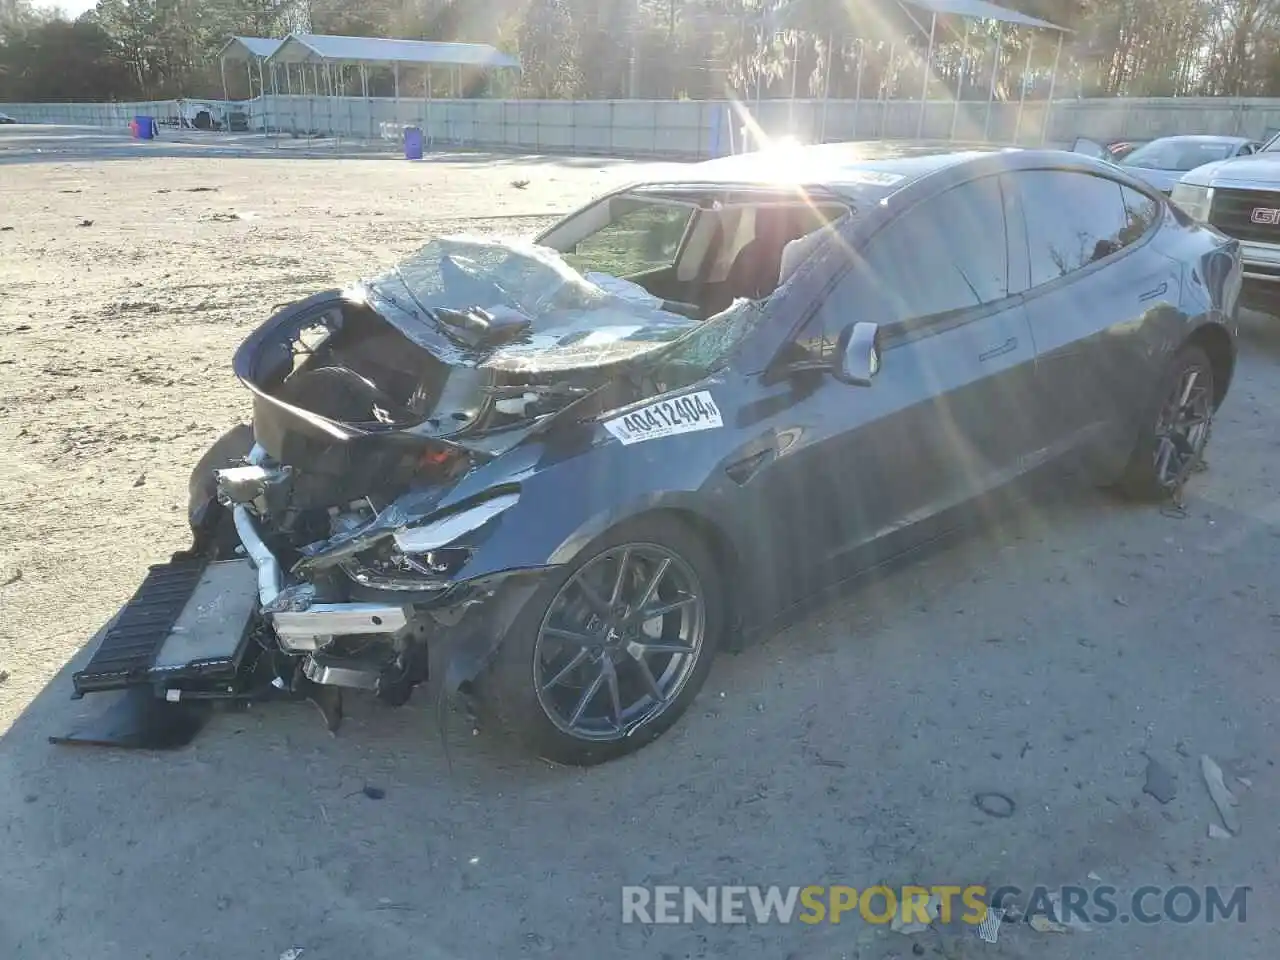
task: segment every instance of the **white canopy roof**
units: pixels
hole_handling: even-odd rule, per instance
[[[220,59],[231,60],[267,59],[272,56],[283,42],[279,39],[237,36],[232,38],[219,53]]]
[[[421,65],[448,65],[477,67],[493,69],[520,69],[520,60],[487,44],[298,34],[289,34],[268,57],[274,63],[311,63],[382,64],[405,63]]]

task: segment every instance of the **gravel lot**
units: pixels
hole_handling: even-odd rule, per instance
[[[0,907],[0,958],[275,960],[296,947],[307,960],[557,957],[967,958],[1274,957],[1280,936],[1276,637],[1280,637],[1280,432],[1280,321],[1250,315],[1237,378],[1183,517],[1081,491],[862,588],[743,655],[722,658],[684,723],[638,756],[583,773],[525,760],[488,735],[450,727],[450,774],[428,700],[396,712],[353,697],[340,736],[330,737],[311,708],[276,705],[218,717],[188,750],[161,755],[54,747],[45,740],[105,701],[69,702],[70,676],[91,638],[155,562],[186,543],[184,511],[188,470],[208,443],[250,410],[228,367],[233,347],[274,305],[384,266],[436,231],[526,232],[642,168],[622,161],[454,156],[414,165],[388,157],[293,157],[245,139],[228,151],[181,141],[139,145],[100,131],[0,127]],[[1127,893],[1142,885],[1250,885],[1247,922],[1094,925],[1088,932],[1048,933],[1006,924],[994,946],[956,929],[907,936],[848,917],[841,924],[628,926],[619,922],[622,884],[1091,884],[1090,873]],[[1198,770],[1202,752],[1218,760],[1239,795],[1240,836],[1209,839],[1216,814]],[[1149,755],[1176,775],[1174,799],[1165,805],[1142,791]],[[1009,819],[984,817],[971,798],[985,789],[1006,793],[1018,806]]]

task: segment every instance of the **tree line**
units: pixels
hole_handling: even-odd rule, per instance
[[[484,42],[520,55],[524,68],[514,94],[542,98],[771,98],[791,96],[917,97],[926,83],[931,96],[1045,96],[1049,70],[1058,59],[1056,33],[938,17],[929,74],[924,67],[929,19],[918,10],[913,24],[896,0],[673,0],[504,0],[482,5],[459,0],[165,0],[100,0],[94,9],[74,19],[33,5],[32,0],[0,0],[0,101],[89,101],[221,96],[217,54],[230,36],[281,37],[288,32]],[[1280,96],[1280,0],[1002,0],[1003,5],[1067,28],[1055,96]],[[387,95],[388,78],[375,75],[370,93]]]

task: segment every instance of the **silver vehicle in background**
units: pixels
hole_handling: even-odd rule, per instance
[[[1251,153],[1199,166],[1183,175],[1172,191],[1172,200],[1195,218],[1240,241],[1244,271],[1242,305],[1280,316],[1280,133],[1276,133],[1259,149]]]
[[[1111,149],[1086,138],[1077,138],[1071,150],[1112,162],[1168,195],[1183,174],[1209,163],[1253,154],[1263,146],[1259,142],[1245,137],[1214,135],[1180,135],[1159,138],[1143,143],[1119,156]]]

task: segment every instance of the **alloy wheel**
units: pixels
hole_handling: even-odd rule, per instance
[[[674,551],[654,543],[628,543],[610,549],[579,568],[554,596],[542,621],[534,646],[533,679],[539,704],[557,728],[575,738],[594,741],[617,741],[666,712],[682,692],[702,655],[706,628],[706,603],[693,568]]]
[[[1153,455],[1156,478],[1162,488],[1173,489],[1183,482],[1199,460],[1206,444],[1212,416],[1212,399],[1208,377],[1199,365],[1190,365],[1183,370],[1161,411],[1155,430],[1156,443]]]

